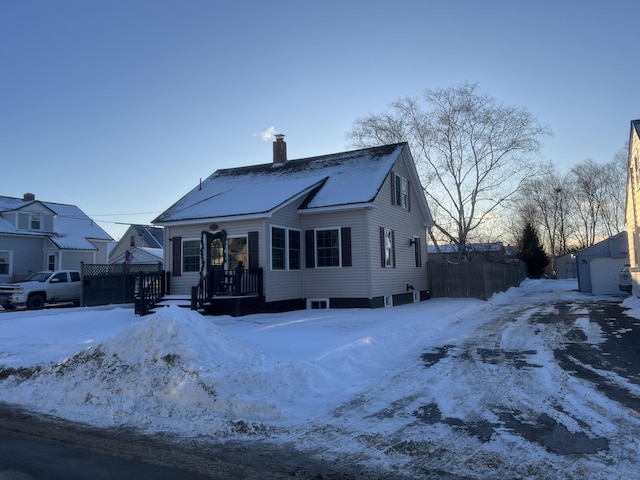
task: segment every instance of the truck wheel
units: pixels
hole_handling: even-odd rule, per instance
[[[41,294],[35,293],[37,294],[32,294],[28,297],[27,304],[27,309],[40,309],[44,308],[45,301],[45,297]]]

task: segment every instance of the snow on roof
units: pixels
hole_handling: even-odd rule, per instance
[[[636,136],[637,134],[639,138],[640,136],[640,119],[638,120],[632,120],[631,122],[632,126],[635,130],[636,132]]]
[[[257,214],[266,214],[301,195],[311,192],[300,208],[310,209],[372,202],[390,170],[400,155],[405,144],[394,144],[385,146],[289,161],[283,165],[264,164],[216,171],[203,182],[155,219],[152,223],[158,223]]]
[[[162,227],[157,227],[145,225],[134,224],[130,226],[136,231],[136,234],[140,237],[142,237],[144,242],[149,245],[156,245],[156,248],[163,248],[163,241],[164,233]]]
[[[111,237],[76,206],[72,205],[38,201],[27,201],[17,198],[0,196],[0,213],[19,209],[35,203],[42,205],[55,214],[53,232],[47,232],[19,229],[8,220],[0,217],[0,233],[43,236],[48,237],[58,248],[80,250],[95,250],[96,248],[89,240],[96,240],[113,241]]]

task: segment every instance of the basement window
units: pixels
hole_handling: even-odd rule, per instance
[[[329,307],[329,299],[323,298],[325,299],[308,299],[307,302],[307,309],[328,309]]]

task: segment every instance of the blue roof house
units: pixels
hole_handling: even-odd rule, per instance
[[[44,270],[69,269],[81,270],[81,263],[107,263],[108,258],[107,245],[114,240],[76,206],[36,200],[34,195],[29,193],[20,198],[0,196],[0,283],[24,278],[33,273]]]

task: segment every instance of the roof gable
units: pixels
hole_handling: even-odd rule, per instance
[[[35,235],[48,237],[57,248],[64,249],[91,250],[97,249],[89,240],[109,241],[113,240],[105,231],[76,206],[72,205],[30,200],[26,201],[22,199],[0,196],[0,214],[35,207],[35,211],[39,213],[48,212],[55,217],[53,232],[49,232],[19,229],[9,221],[0,218],[0,233],[27,235]]]
[[[639,139],[640,137],[640,118],[639,120],[635,120],[631,121],[632,126],[635,131],[635,132]]]
[[[300,208],[305,210],[368,203],[373,201],[391,169],[406,147],[406,143],[402,143],[289,161],[281,165],[265,164],[221,170],[217,171],[155,219],[153,223],[161,224],[166,223],[248,215],[267,215],[287,203],[302,196]]]

